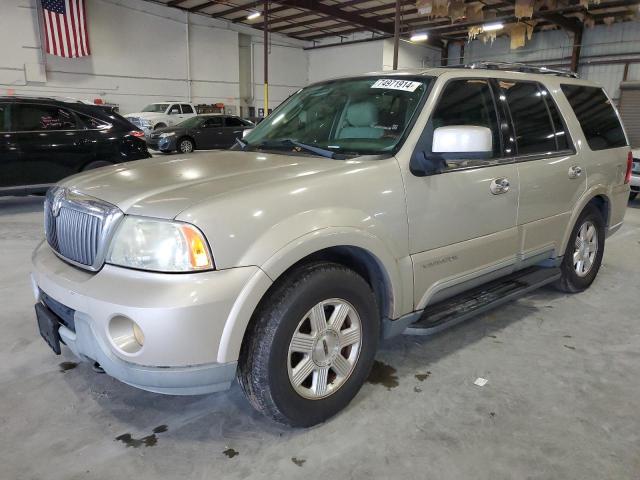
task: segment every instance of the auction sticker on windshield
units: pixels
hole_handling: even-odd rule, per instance
[[[421,84],[421,82],[417,82],[404,80],[392,79],[379,79],[369,88],[381,88],[414,92]]]

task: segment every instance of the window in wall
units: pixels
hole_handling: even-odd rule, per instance
[[[480,126],[489,128],[492,132],[493,158],[501,156],[500,136],[495,106],[490,86],[487,80],[479,79],[454,80],[446,85],[427,127],[433,131],[437,128],[447,126]]]
[[[547,93],[539,89],[537,84],[532,82],[515,82],[507,80],[500,80],[499,84],[503,91],[509,106],[514,125],[518,154],[523,155],[556,151],[555,131],[544,99]]]
[[[589,146],[593,150],[599,150],[627,146],[627,141],[623,129],[614,109],[605,93],[601,88],[564,84],[561,87],[569,102],[580,124]]]
[[[64,109],[58,107],[46,105],[24,104],[14,104],[13,109],[13,122],[17,131],[37,131],[60,130],[74,130],[78,128],[75,116],[70,112]]]

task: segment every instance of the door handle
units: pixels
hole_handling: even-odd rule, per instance
[[[571,166],[568,171],[568,175],[570,179],[574,179],[580,177],[582,173],[582,168],[579,166]]]
[[[510,183],[508,178],[503,177],[501,178],[497,178],[493,180],[490,185],[490,190],[492,194],[497,195],[509,192],[510,187]]]

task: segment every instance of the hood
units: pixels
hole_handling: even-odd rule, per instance
[[[132,112],[134,113],[129,113],[125,115],[125,118],[129,117],[133,117],[149,119],[161,117],[164,117],[165,115],[164,113],[152,112]]]
[[[251,189],[266,183],[283,182],[300,177],[320,174],[331,170],[353,167],[353,161],[334,160],[316,157],[225,150],[198,155],[163,157],[157,157],[93,170],[67,178],[61,185],[87,195],[104,200],[118,206],[124,213],[171,219],[187,208],[210,199],[243,189]]]

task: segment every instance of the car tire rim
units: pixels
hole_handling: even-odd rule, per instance
[[[182,152],[185,153],[190,153],[193,149],[193,147],[190,141],[186,140],[182,142],[181,141],[180,147]]]
[[[596,227],[594,223],[590,221],[586,221],[580,227],[576,236],[573,258],[573,264],[576,274],[580,277],[584,277],[589,274],[593,266],[598,250],[598,235]]]
[[[360,318],[355,308],[347,301],[334,298],[320,302],[310,309],[299,322],[292,336],[288,350],[287,365],[289,379],[294,390],[301,396],[307,399],[316,400],[330,396],[338,390],[351,375],[358,361],[362,342],[362,327]]]

